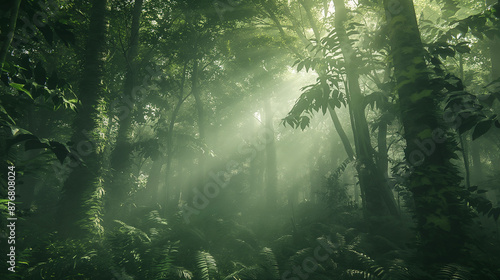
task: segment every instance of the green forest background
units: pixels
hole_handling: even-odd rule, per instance
[[[191,279],[196,280],[403,279],[426,280],[500,279],[500,121],[500,5],[496,0],[476,1],[454,0],[207,0],[13,0],[0,2],[0,139],[1,279]],[[15,234],[15,272],[9,271],[9,219],[16,216]]]

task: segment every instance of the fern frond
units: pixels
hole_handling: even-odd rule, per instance
[[[177,252],[178,242],[173,242],[172,244],[169,240],[168,246],[165,250],[161,250],[158,257],[156,257],[156,264],[154,267],[155,270],[153,274],[163,278],[176,273],[175,272],[179,269],[173,265],[174,259],[173,255]]]
[[[387,279],[388,277],[386,270],[383,266],[378,265],[372,258],[367,255],[357,251],[353,250],[348,251],[355,255],[360,262],[365,266],[366,270],[361,272],[367,273],[365,274],[370,276],[377,277],[373,279]]]
[[[362,262],[365,265],[369,267],[376,265],[374,260],[370,257],[367,255],[357,251],[353,250],[349,250],[349,252],[350,252],[356,256],[357,256],[358,260]]]
[[[272,278],[270,279],[280,279],[279,272],[279,267],[272,249],[265,247],[261,250],[260,254],[263,258],[263,263],[262,265]]]
[[[443,266],[440,270],[437,275],[438,279],[445,280],[471,280],[473,279],[469,269],[465,267],[461,266],[457,264],[448,264]]]
[[[388,274],[390,275],[390,279],[415,279],[416,274],[418,273],[420,278],[416,278],[419,279],[426,279],[426,276],[422,275],[423,274],[419,271],[413,271],[411,272],[404,261],[399,259],[394,259],[391,263],[388,270]]]
[[[182,267],[175,267],[176,273],[179,279],[185,279],[189,280],[193,278],[193,273],[190,271]]]
[[[199,251],[196,257],[196,259],[197,265],[201,275],[201,279],[204,280],[212,280],[217,279],[218,273],[216,262],[212,255],[207,252],[203,251]]]
[[[118,223],[121,225],[120,231],[123,233],[128,235],[132,237],[138,237],[142,242],[147,243],[145,242],[149,243],[152,241],[151,240],[147,234],[141,230],[132,226],[128,225],[125,223],[121,221],[117,220],[114,221]]]
[[[381,278],[377,277],[378,276],[372,274],[369,272],[360,270],[352,269],[348,269],[346,272],[347,275],[355,279],[372,280],[381,280]]]
[[[256,265],[252,265],[254,266],[244,267],[237,271],[232,273],[224,278],[224,280],[228,280],[259,279],[263,279],[262,276],[267,277],[265,270],[263,270],[263,268]]]
[[[313,254],[312,249],[313,248],[305,248],[295,252],[288,260],[289,266],[292,267],[295,265],[300,265],[305,258],[312,255]]]
[[[338,241],[339,247],[344,247],[346,245],[346,241],[344,236],[342,234],[338,233],[336,233],[337,243]]]
[[[168,225],[167,221],[165,219],[161,218],[159,212],[156,210],[152,210],[154,211],[149,212],[147,216],[148,221],[152,224],[157,225]]]

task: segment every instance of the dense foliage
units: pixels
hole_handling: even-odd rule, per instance
[[[495,0],[478,1],[446,0],[250,0],[179,1],[163,0],[14,0],[0,2],[0,188],[2,279],[191,279],[196,280],[297,279],[500,279],[500,171],[500,4]]]

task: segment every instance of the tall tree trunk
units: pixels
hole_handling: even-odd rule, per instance
[[[451,162],[456,148],[445,135],[445,130],[440,123],[439,107],[434,97],[436,93],[429,87],[430,83],[425,58],[425,53],[421,40],[412,0],[402,0],[396,1],[384,0],[391,50],[391,55],[395,69],[395,75],[398,86],[399,103],[406,144],[405,155],[412,171],[409,178],[409,189],[413,195],[419,240],[419,251],[423,261],[430,263],[446,263],[461,260],[465,238],[464,227],[468,220],[466,210],[458,199],[461,190],[460,183],[461,179],[456,168]]]
[[[9,48],[14,36],[18,17],[21,0],[15,0],[17,1],[12,1],[11,8],[11,14],[9,22],[9,25],[6,31],[7,32],[3,32],[5,35],[2,34],[1,38],[2,40],[2,45],[0,51],[0,69],[2,69],[6,59]]]
[[[193,92],[192,90],[190,94],[185,95],[185,85],[187,74],[187,70],[189,61],[185,60],[184,62],[180,84],[179,94],[177,97],[177,102],[173,110],[169,121],[168,126],[165,137],[166,139],[166,165],[163,176],[164,178],[164,186],[162,187],[158,185],[156,201],[161,204],[165,205],[172,200],[172,195],[174,192],[173,187],[170,183],[170,173],[171,165],[173,160],[174,138],[174,128],[177,118],[179,112],[181,107],[184,102]]]
[[[276,149],[275,145],[273,121],[273,116],[271,108],[270,98],[266,98],[264,102],[265,129],[265,136],[266,166],[265,176],[267,209],[275,209],[277,202],[277,185],[278,181],[277,174]]]
[[[333,106],[328,106],[328,110],[333,123],[336,130],[339,136],[344,147],[344,149],[349,159],[354,159],[354,152],[352,148],[349,140],[342,126],[336,113],[334,108],[331,107]]]
[[[157,189],[158,196],[160,199],[159,203],[167,203],[172,200],[176,199],[178,194],[173,191],[175,191],[173,187],[170,183],[171,167],[173,159],[173,153],[174,143],[173,139],[174,133],[174,128],[177,118],[179,112],[182,105],[186,98],[181,96],[184,94],[182,92],[173,111],[170,119],[167,133],[166,138],[166,165],[163,177],[165,181],[164,189]]]
[[[205,141],[206,136],[205,129],[205,115],[199,87],[199,63],[198,59],[195,59],[193,64],[192,77],[192,93],[195,99],[195,105],[197,113],[198,120],[199,140]]]
[[[335,10],[335,26],[339,40],[340,48],[344,58],[348,86],[345,90],[349,93],[350,101],[349,106],[352,113],[352,123],[357,159],[357,163],[356,167],[358,171],[360,186],[362,190],[366,217],[378,217],[390,214],[397,217],[399,214],[394,198],[387,184],[386,177],[375,161],[375,152],[371,144],[370,135],[366,118],[362,92],[359,84],[358,59],[345,30],[344,25],[347,15],[344,0],[334,0]]]
[[[347,88],[351,99],[349,108],[351,115],[351,124],[353,131],[357,160],[358,164],[356,166],[359,176],[361,192],[362,193],[365,217],[379,217],[387,214],[391,214],[395,216],[399,215],[394,198],[389,188],[385,177],[377,166],[373,159],[374,155],[374,151],[371,145],[370,137],[363,106],[361,91],[359,85],[359,75],[356,67],[354,50],[350,44],[343,25],[346,12],[343,1],[334,1],[336,8],[336,26],[344,58],[346,62],[346,71],[348,83]],[[311,11],[311,3],[306,0],[299,0],[305,11],[307,17],[311,25],[316,41],[320,43],[321,37],[319,31]],[[324,74],[320,73],[320,82],[324,90],[330,91]],[[331,114],[334,124],[336,119]],[[343,40],[339,32],[343,33]]]
[[[112,213],[122,213],[119,209],[121,203],[125,200],[130,184],[128,175],[131,163],[130,159],[131,145],[128,138],[133,118],[131,114],[134,108],[129,108],[130,112],[120,117],[118,133],[115,147],[111,154],[111,164],[112,178],[109,187],[107,198],[107,209]],[[132,16],[131,34],[129,40],[129,49],[126,55],[127,70],[123,87],[122,98],[130,98],[136,85],[137,75],[137,59],[139,44],[139,36],[140,18],[142,11],[143,0],[135,0]]]
[[[201,94],[199,84],[199,60],[196,58],[193,63],[192,76],[191,83],[191,92],[195,99],[195,106],[197,114],[197,118],[199,137],[200,144],[202,147],[203,153],[200,154],[198,166],[199,166],[198,170],[199,174],[197,176],[200,186],[206,182],[206,164],[208,149],[206,142],[206,119],[205,112],[203,106],[203,102],[201,98]],[[195,47],[197,47],[197,43],[195,43]]]
[[[158,155],[153,161],[149,174],[145,189],[145,197],[147,201],[143,203],[150,204],[153,202],[157,202],[158,198],[161,174],[162,167],[164,166],[165,158],[163,155]]]
[[[91,139],[88,139],[90,133],[96,126],[96,118],[98,101],[100,89],[100,83],[102,76],[102,54],[105,44],[106,0],[93,0],[91,9],[90,22],[85,53],[85,57],[82,74],[82,79],[79,88],[81,105],[74,122],[74,133],[71,140],[74,144],[72,154],[72,164],[73,170],[65,182],[63,188],[63,194],[61,198],[57,217],[60,231],[63,235],[78,234],[82,233],[82,226],[76,224],[84,218],[88,209],[84,202],[89,199],[99,173],[98,158],[95,145]]]

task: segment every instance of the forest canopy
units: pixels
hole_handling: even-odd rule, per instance
[[[195,280],[402,279],[500,279],[500,116],[500,3],[496,0],[374,0],[183,0],[13,0],[0,2],[0,186],[2,279],[191,279]]]

